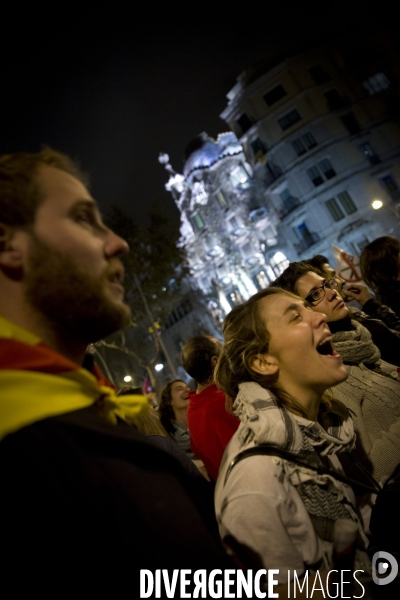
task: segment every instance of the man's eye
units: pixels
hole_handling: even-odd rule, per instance
[[[293,318],[292,316],[292,321],[297,320],[301,318],[301,315],[298,313],[294,313]]]
[[[82,222],[92,224],[94,224],[95,220],[95,218],[93,214],[87,211],[83,211],[85,212],[81,212],[76,215],[76,219],[78,222]]]

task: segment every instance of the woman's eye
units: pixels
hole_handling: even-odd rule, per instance
[[[293,322],[295,320],[297,320],[301,318],[301,316],[299,313],[295,313],[292,318]]]

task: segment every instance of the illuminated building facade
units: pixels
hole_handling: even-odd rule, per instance
[[[217,319],[222,319],[234,305],[241,303],[259,290],[268,286],[288,264],[284,248],[278,238],[277,228],[278,218],[276,212],[269,209],[261,182],[253,177],[253,169],[246,157],[242,146],[233,132],[221,133],[215,141],[204,133],[193,140],[187,148],[183,174],[176,173],[171,166],[167,155],[160,155],[160,161],[171,174],[165,189],[171,192],[180,211],[182,244],[185,248],[190,268],[192,284],[206,298],[209,309]]]
[[[249,68],[238,77],[236,85],[228,94],[228,105],[220,116],[236,134],[254,174],[264,190],[264,201],[270,210],[269,215],[276,214],[280,220],[278,231],[287,242],[289,260],[299,260],[323,253],[334,262],[332,243],[357,256],[364,246],[375,238],[389,233],[399,237],[400,169],[399,86],[398,71],[389,52],[376,52],[360,46],[330,50],[311,50],[284,60],[275,60],[256,68]],[[372,201],[379,199],[384,204],[378,212],[372,208]]]

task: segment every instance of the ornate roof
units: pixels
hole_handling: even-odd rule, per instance
[[[193,145],[193,151],[189,152],[189,155],[184,165],[183,173],[186,179],[194,170],[210,168],[214,164],[225,157],[239,154],[243,152],[243,148],[235,134],[232,132],[227,132],[218,135],[217,141],[205,134],[201,134],[195,141]]]

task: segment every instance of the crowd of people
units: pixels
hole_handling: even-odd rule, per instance
[[[369,244],[359,257],[364,284],[346,283],[322,255],[292,264],[268,287],[232,309],[223,323],[221,341],[206,333],[187,340],[182,350],[182,367],[194,383],[192,390],[184,380],[169,381],[154,412],[141,389],[116,389],[96,364],[87,364],[87,346],[128,325],[131,311],[124,300],[122,256],[129,250],[126,242],[104,224],[85,177],[69,157],[48,148],[36,154],[20,153],[0,156],[0,326],[1,444],[3,573],[12,581],[16,594],[34,590],[45,596],[69,592],[112,593],[115,598],[129,589],[136,598],[141,568],[162,573],[177,570],[276,570],[279,584],[312,571],[326,573],[337,567],[337,538],[344,525],[352,530],[352,569],[364,572],[368,582],[373,552],[382,550],[400,558],[399,540],[400,388],[400,246],[396,238],[387,235]],[[358,301],[359,309],[347,303]]]

